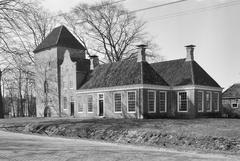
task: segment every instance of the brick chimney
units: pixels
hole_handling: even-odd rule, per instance
[[[187,61],[193,61],[194,59],[194,51],[195,45],[187,45],[186,47],[185,45],[187,53],[186,60]]]
[[[142,45],[137,45],[137,46],[139,50],[139,52],[137,56],[137,62],[147,61],[146,60],[146,52],[145,51],[147,47],[147,45],[141,44]]]
[[[97,55],[93,55],[91,56],[90,57],[90,70],[94,70],[99,64],[99,59]]]

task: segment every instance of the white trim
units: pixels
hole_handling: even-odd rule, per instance
[[[191,89],[206,90],[217,91],[222,92],[223,88],[219,87],[204,86],[200,85],[186,85],[184,86],[176,86],[172,87],[172,90],[193,90]]]
[[[197,105],[198,107],[198,101],[199,97],[198,99],[198,93],[201,93],[202,95],[202,111],[201,109],[200,111],[197,106],[198,111],[199,112],[204,112],[204,91],[197,91]]]
[[[167,112],[167,91],[159,91],[159,112],[162,113]],[[164,93],[165,95],[165,107],[164,111],[161,111],[160,108],[160,93]]]
[[[121,86],[108,87],[102,88],[86,89],[81,89],[77,90],[77,93],[94,93],[105,92],[112,91],[129,90],[133,90],[147,88],[145,89],[160,90],[171,90],[171,87],[167,86],[154,85],[144,84],[137,84],[133,85],[129,85]]]
[[[87,97],[87,113],[93,113],[93,95],[92,94],[88,94]],[[88,96],[91,96],[92,98],[92,111],[89,111],[89,106],[88,102],[89,104],[88,100]]]
[[[210,105],[210,110],[206,110],[206,112],[212,112],[212,92],[210,91],[206,91],[206,94],[209,93]],[[206,102],[207,102],[207,101],[206,100]]]
[[[148,90],[148,113],[156,113],[156,91],[154,90]],[[153,92],[154,94],[154,111],[150,111],[149,108],[149,92]]]
[[[188,96],[188,94],[189,96],[188,91],[179,91],[177,93],[177,107],[178,105],[177,111],[181,113],[187,113],[188,112],[188,108],[189,104],[188,106],[189,101]],[[187,108],[186,111],[180,111],[179,108],[180,107],[179,104],[180,106],[179,102],[180,104],[179,99],[179,93],[183,93],[184,92],[186,93],[186,99],[187,103],[186,104]]]
[[[236,109],[238,108],[239,104],[237,103],[231,103],[231,108]],[[237,106],[238,107],[233,107],[233,104],[236,104]]]
[[[122,113],[122,92],[115,92],[114,91],[113,96],[114,109],[114,113]],[[116,111],[115,102],[115,94],[120,94],[121,96],[121,111]]]
[[[218,92],[214,92],[212,93],[217,94],[217,109],[213,112],[219,112],[219,105],[220,107],[219,103],[220,99],[219,94]]]
[[[127,113],[136,113],[136,101],[137,103],[136,99],[137,101],[136,95],[136,91],[134,90],[130,91],[127,91],[127,109]],[[135,94],[135,111],[129,111],[129,107],[128,106],[129,106],[128,101],[129,103],[128,97],[128,93],[131,93],[129,92],[134,92]]]
[[[102,117],[106,116],[105,115],[105,109],[104,108],[105,104],[104,93],[98,93],[97,96],[97,115],[98,117],[100,113],[99,108],[99,101],[102,100],[103,102],[103,116],[99,116]],[[103,98],[101,99],[99,99],[99,95],[103,95]]]

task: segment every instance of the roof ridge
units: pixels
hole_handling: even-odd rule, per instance
[[[186,58],[178,58],[180,59],[174,59],[165,61],[161,61],[152,63],[149,64],[163,63],[167,62],[176,61],[184,60]]]

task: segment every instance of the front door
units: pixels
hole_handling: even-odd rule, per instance
[[[71,102],[71,111],[70,116],[74,116],[74,102]]]
[[[104,107],[103,94],[100,94],[98,95],[99,97],[98,101],[99,99],[99,104],[98,102],[99,106],[98,104],[99,108],[99,116],[103,116],[104,111]]]

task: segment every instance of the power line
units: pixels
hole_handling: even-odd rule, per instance
[[[205,12],[211,10],[222,8],[229,7],[236,5],[239,5],[240,3],[240,1],[238,0],[233,0],[235,1],[231,1],[229,2],[223,3],[216,5],[209,6],[196,9],[188,10],[182,11],[171,14],[169,14],[158,17],[149,18],[149,19],[153,19],[154,20],[149,20],[150,23],[153,22],[166,19],[172,18],[180,16],[188,15],[198,13]]]
[[[175,1],[167,3],[157,5],[149,7],[139,9],[128,12],[130,13],[134,13],[143,11],[152,9],[161,7],[168,6],[174,4],[175,4],[179,3],[184,2],[189,0],[177,0],[179,1]]]

